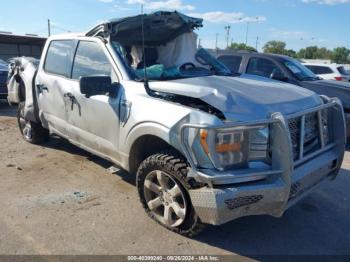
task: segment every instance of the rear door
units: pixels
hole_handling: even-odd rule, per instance
[[[263,77],[270,78],[273,73],[279,73],[283,75],[285,75],[278,65],[273,61],[269,59],[258,57],[252,57],[250,58],[249,58],[245,73],[247,74],[256,75]]]
[[[50,131],[58,134],[67,138],[67,110],[69,101],[65,96],[73,82],[70,78],[72,67],[73,59],[77,43],[77,41],[71,40],[52,40],[47,48],[46,56],[44,62],[41,63],[35,83],[36,87],[39,107],[39,114],[44,126],[49,127]]]
[[[224,64],[229,68],[232,73],[240,73],[240,69],[242,62],[242,56],[238,55],[223,55],[218,57],[218,60]]]

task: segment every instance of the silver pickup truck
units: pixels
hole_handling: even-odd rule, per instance
[[[142,205],[151,218],[172,231],[189,236],[195,235],[207,224],[219,225],[243,216],[264,214],[279,217],[291,206],[322,182],[336,177],[343,161],[345,142],[345,130],[343,109],[339,100],[321,97],[310,91],[291,85],[269,80],[233,76],[225,66],[203,49],[197,49],[197,36],[194,31],[202,25],[202,20],[186,16],[177,12],[159,12],[150,14],[108,21],[97,26],[87,33],[49,37],[45,47],[40,62],[33,59],[17,58],[12,62],[9,83],[9,103],[19,103],[18,120],[19,126],[25,140],[32,143],[44,143],[51,134],[59,135],[79,147],[108,160],[137,176],[137,188]]]

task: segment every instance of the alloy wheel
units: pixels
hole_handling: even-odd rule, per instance
[[[161,223],[169,227],[178,227],[185,221],[187,209],[187,203],[184,190],[183,190],[181,185],[174,179],[170,175],[163,171],[156,170],[149,173],[146,177],[144,183],[144,191],[145,199],[149,209],[157,220]]]

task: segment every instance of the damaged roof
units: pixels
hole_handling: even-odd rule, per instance
[[[142,45],[142,20],[144,27],[145,45],[151,46],[154,45],[162,45],[173,40],[178,36],[185,33],[190,32],[197,28],[202,27],[203,23],[203,19],[190,17],[176,11],[172,12],[159,11],[154,13],[134,16],[109,21],[97,26],[86,34],[88,36],[94,36],[103,34],[104,37],[109,36],[113,39],[117,40],[121,45]]]

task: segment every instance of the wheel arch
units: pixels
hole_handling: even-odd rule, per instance
[[[165,150],[175,150],[178,154],[183,155],[180,151],[173,146],[162,138],[158,136],[151,134],[146,134],[137,138],[133,143],[130,149],[129,158],[129,169],[130,173],[135,174],[137,171],[141,163],[150,156]]]

